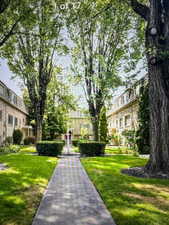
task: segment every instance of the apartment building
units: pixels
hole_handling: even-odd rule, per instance
[[[88,115],[80,110],[76,110],[78,111],[71,111],[69,117],[70,117],[69,126],[69,130],[73,131],[72,132],[72,136],[74,140],[75,139],[78,138],[82,136],[86,133],[89,137],[91,139],[93,138],[93,134],[91,121],[90,120],[89,115]]]
[[[114,99],[111,109],[109,110],[107,114],[108,126],[109,135],[115,135],[120,136],[122,145],[123,144],[125,144],[125,138],[121,135],[124,130],[137,130],[138,126],[138,118],[139,102],[140,88],[145,80],[147,80],[147,77],[145,77],[136,82],[132,87],[128,88],[120,95]]]
[[[24,104],[23,99],[18,96],[2,82],[0,80],[0,144],[1,146],[7,137],[12,137],[14,129],[21,129],[25,138],[27,136],[32,136],[32,128],[31,126],[27,126],[27,119],[28,113]]]

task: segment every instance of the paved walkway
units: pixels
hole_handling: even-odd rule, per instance
[[[45,193],[32,225],[115,225],[115,224],[110,214],[106,208],[98,193],[93,185],[89,179],[86,173],[81,164],[78,156],[63,156],[59,161],[58,165],[55,170],[51,180]]]

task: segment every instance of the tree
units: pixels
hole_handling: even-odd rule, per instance
[[[19,24],[19,28],[21,32],[15,35],[6,45],[3,50],[3,55],[7,58],[10,69],[24,81],[24,83],[28,90],[30,100],[36,116],[35,118],[36,126],[36,137],[37,141],[42,139],[42,123],[44,115],[45,110],[46,98],[47,98],[46,93],[48,85],[51,79],[52,75],[54,71],[54,57],[58,44],[60,48],[60,32],[62,25],[61,19],[54,9],[51,1],[47,0],[36,0],[32,6],[30,2],[30,8],[34,7],[30,20],[25,21]]]
[[[126,144],[130,146],[130,148],[133,148],[131,149],[136,150],[136,132],[133,128],[133,130],[124,130],[122,133],[122,134],[125,138],[125,140]]]
[[[139,122],[139,127],[136,133],[136,140],[138,148],[138,152],[141,154],[148,154],[150,153],[149,132],[150,117],[149,114],[149,98],[148,91],[149,93],[148,83],[144,82],[143,82],[141,87],[140,89],[139,106],[138,118]]]
[[[52,140],[57,136],[66,133],[67,130],[68,114],[70,110],[75,110],[76,106],[75,99],[73,95],[71,93],[67,85],[57,79],[57,75],[53,76],[51,81],[49,84],[47,91],[47,103],[45,109],[44,121],[43,126],[43,139],[47,139]]]
[[[140,2],[136,0],[130,0],[131,6],[135,12],[139,15],[146,21],[145,40],[146,53],[148,66],[149,82],[149,91],[150,113],[150,159],[145,167],[145,171],[152,173],[162,172],[165,173],[169,173],[169,116],[168,118],[169,112],[169,1],[167,0],[160,1],[160,0],[149,0],[149,6]]]
[[[100,141],[106,142],[107,144],[108,140],[108,128],[107,119],[106,112],[106,108],[105,105],[102,109],[100,117]]]
[[[71,38],[73,41],[75,46],[72,51],[73,59],[73,70],[75,75],[82,83],[87,101],[93,129],[94,137],[95,141],[99,139],[99,122],[100,114],[106,100],[111,96],[113,91],[120,83],[120,78],[117,69],[120,65],[121,60],[125,53],[124,47],[128,31],[131,24],[129,23],[130,12],[123,10],[123,5],[114,11],[107,6],[107,10],[98,15],[101,6],[94,1],[81,2],[81,6],[77,13],[73,12],[69,18],[68,23],[68,27]],[[93,16],[97,14],[97,18]]]
[[[0,47],[4,45],[9,39],[12,36],[18,32],[18,26],[19,22],[29,20],[27,19],[31,19],[31,17],[29,17],[31,14],[32,9],[29,7],[28,0],[1,0],[0,3]],[[33,0],[32,1],[32,5],[33,4]]]

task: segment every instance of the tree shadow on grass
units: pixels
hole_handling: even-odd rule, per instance
[[[83,163],[88,173],[111,213],[117,225],[169,225],[169,180],[151,179],[138,178],[129,176],[121,173],[121,169],[131,167],[140,166],[144,166],[147,160],[129,156],[111,156],[113,157],[92,158],[84,159]]]
[[[43,157],[27,155],[19,154],[11,154],[9,155],[5,155],[0,157],[0,162],[5,162],[9,167],[9,169],[0,172],[0,224],[3,225],[26,225],[31,224],[32,218],[38,206],[44,190],[46,186],[54,168],[56,164],[56,159],[47,157]]]

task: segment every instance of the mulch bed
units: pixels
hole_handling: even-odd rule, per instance
[[[120,171],[124,174],[128,174],[126,175],[133,176],[143,178],[154,178],[165,179],[169,179],[169,172],[168,174],[160,172],[154,173],[148,173],[147,170],[146,172],[144,167],[134,167],[132,168],[127,169],[123,169]]]

